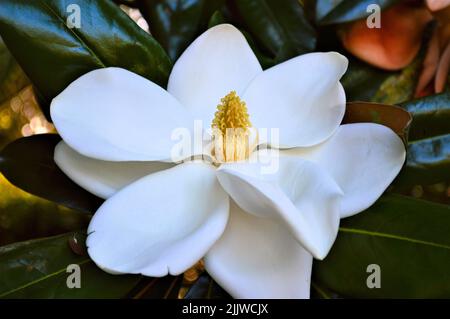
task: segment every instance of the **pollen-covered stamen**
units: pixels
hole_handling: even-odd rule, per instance
[[[247,158],[256,145],[256,136],[251,129],[252,127],[245,102],[241,100],[234,90],[221,99],[221,103],[217,107],[214,119],[212,123],[213,133],[213,154],[218,162],[230,162],[243,160]]]

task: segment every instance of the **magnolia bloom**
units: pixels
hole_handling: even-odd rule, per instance
[[[88,253],[98,266],[110,273],[127,273],[160,276],[181,274],[203,257],[209,274],[235,298],[308,298],[313,257],[321,259],[326,256],[336,238],[340,218],[353,215],[372,205],[398,173],[405,159],[403,142],[387,127],[368,123],[340,125],[345,111],[345,94],[339,80],[347,69],[347,59],[338,53],[313,53],[297,57],[264,71],[242,34],[233,26],[225,24],[209,29],[191,44],[175,64],[169,79],[167,91],[140,76],[119,68],[99,69],[84,75],[71,84],[51,103],[51,116],[63,141],[55,148],[55,161],[68,176],[82,187],[106,200],[93,217],[88,230]],[[177,165],[170,160],[175,141],[170,138],[175,128],[192,128],[195,119],[211,124],[219,133],[213,136],[211,150],[201,154],[212,159],[212,164],[196,159]],[[274,156],[271,151],[261,155],[263,146],[279,147],[278,169],[265,174],[262,159]],[[252,128],[279,128],[279,141],[276,145],[251,134]],[[226,128],[240,129],[234,134],[227,134]]]

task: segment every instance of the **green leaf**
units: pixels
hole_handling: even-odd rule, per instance
[[[427,185],[450,180],[450,92],[439,94],[403,103],[402,107],[409,111],[413,116],[413,120],[409,134],[410,142],[408,148],[406,164],[399,175],[394,184],[396,188],[400,190],[412,187],[416,185]]]
[[[369,16],[373,11],[366,12],[369,5],[374,4],[378,5],[381,9],[385,9],[399,1],[400,0],[337,0],[333,1],[327,0],[316,0],[316,22],[321,25],[342,23],[357,20]]]
[[[0,170],[7,179],[13,184],[28,192],[71,208],[84,212],[91,213],[95,212],[102,202],[102,200],[81,188],[73,182],[58,168],[53,159],[54,149],[56,145],[60,140],[59,135],[49,134],[42,134],[22,138],[15,141],[6,146],[0,153]]]
[[[274,0],[228,0],[228,6],[236,23],[242,28],[248,31],[265,53],[277,63],[281,62],[298,55],[313,51],[316,45],[316,34],[306,17],[302,6],[298,0],[286,0],[282,1]]]
[[[394,182],[394,192],[396,189],[400,190],[417,185],[428,185],[440,182],[445,182],[450,180],[450,134],[439,136],[411,142],[408,146],[406,164]]]
[[[90,221],[91,216],[56,204],[40,198],[26,194],[13,186],[0,176],[1,183],[0,184],[2,200],[2,205],[0,211],[0,246],[22,241],[38,238],[52,236],[87,228]]]
[[[413,122],[410,129],[409,136],[409,140],[412,141],[433,137],[450,133],[450,92],[434,95],[419,99],[410,101],[402,104],[403,107],[413,115]]]
[[[184,297],[184,299],[232,299],[232,297],[227,293],[205,272],[204,272],[190,288]]]
[[[313,280],[344,297],[373,298],[450,298],[450,274],[449,270],[450,262],[450,207],[397,195],[383,196],[375,205],[364,212],[352,217],[342,220],[338,236],[331,251],[324,261],[314,263]],[[366,282],[368,275],[367,267],[372,264],[380,265],[381,275],[381,288],[368,289]]]
[[[12,97],[22,89],[30,83],[28,79],[20,67],[10,53],[4,44],[0,37],[0,104],[5,101]]]
[[[84,246],[84,239],[82,234],[71,233],[49,238],[27,241],[0,247],[0,298],[120,298],[125,296],[135,287],[142,277],[134,275],[124,275],[118,276],[110,275],[100,269],[85,255],[81,255],[70,248],[76,245]],[[66,282],[69,275],[74,272],[66,272],[67,266],[72,264],[79,265],[81,277],[81,288],[68,288]]]
[[[139,6],[141,11],[148,23],[153,36],[157,39],[168,53],[174,62],[187,47],[203,31],[207,29],[209,19],[213,13],[217,10],[224,4],[224,0],[182,0],[178,1],[166,0],[139,0]]]
[[[245,37],[248,43],[263,69],[266,69],[271,67],[278,63],[277,62],[261,51],[256,43],[252,37],[248,32],[244,30],[240,30]]]
[[[371,100],[373,102],[388,104],[400,104],[413,98],[418,79],[422,69],[423,62],[424,50],[422,49],[412,63],[405,68],[399,73],[395,73],[387,78],[381,85],[376,93]]]
[[[95,69],[113,66],[125,68],[143,76],[163,86],[166,84],[171,65],[170,60],[157,41],[138,27],[119,7],[109,0],[101,1],[79,0],[3,0],[0,9],[0,34],[11,52],[37,89],[44,112],[48,117],[49,113],[48,106],[51,100],[73,81],[83,74]],[[67,9],[70,4],[77,4],[80,8],[81,28],[69,28],[66,23],[67,19],[73,12]]]
[[[347,101],[370,101],[374,96],[383,82],[393,73],[386,71],[374,67],[355,58],[349,58],[349,66],[341,81],[346,93]]]

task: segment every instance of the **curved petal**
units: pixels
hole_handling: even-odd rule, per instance
[[[337,235],[339,222],[339,200],[341,191],[333,179],[314,163],[291,157],[280,158],[279,171],[269,174],[263,174],[263,167],[261,163],[239,163],[225,164],[218,169],[217,174],[220,184],[242,209],[257,216],[278,220],[286,226],[303,246],[310,251],[315,258],[322,259],[326,256]]]
[[[246,102],[253,126],[259,128],[279,128],[280,145],[272,145],[284,148],[315,145],[327,139],[337,128],[341,122],[344,115],[346,99],[344,91],[339,80],[347,69],[348,61],[344,56],[334,52],[327,53],[312,53],[299,56],[266,70],[253,80],[243,95],[243,100]]]
[[[145,176],[175,166],[171,163],[161,162],[115,162],[103,161],[83,156],[72,149],[62,140],[55,148],[54,155],[55,162],[62,171],[71,179],[80,186],[97,196],[106,199],[110,197],[120,189]]]
[[[347,217],[358,213],[371,206],[382,194],[398,174],[404,164],[406,152],[402,141],[392,130],[382,125],[370,123],[343,124],[332,138],[322,144],[311,148],[290,150],[283,152],[283,155],[295,155],[315,162],[329,173],[333,177],[344,192],[341,202],[341,217]]]
[[[220,186],[215,176],[213,167],[200,163],[187,163],[147,176],[124,188],[109,199],[98,209],[89,226],[87,243],[89,255],[100,268],[112,273],[131,273],[159,277],[169,274],[178,275],[201,259],[223,232],[227,223],[229,211],[229,201],[227,195]]]
[[[89,72],[73,82],[51,102],[51,117],[59,133],[67,144],[78,152],[86,156],[102,160],[117,161],[139,161],[166,160],[171,158],[171,151],[174,145],[171,137],[175,128],[191,128],[193,122],[185,108],[174,98],[159,86],[136,74],[120,68],[104,68]]]
[[[171,73],[168,84],[168,91],[190,110],[196,120],[203,120],[203,125],[207,127],[211,124],[217,106],[220,102],[220,99],[233,90],[240,95],[253,78],[263,70],[245,38],[239,30],[228,24],[222,24],[211,28],[198,37],[185,51],[176,62]]]
[[[291,235],[282,225],[270,219],[257,217],[243,211],[235,204],[231,202],[230,219],[223,235],[210,250],[205,257],[205,267],[209,274],[231,295],[235,298],[309,298],[312,257]]]

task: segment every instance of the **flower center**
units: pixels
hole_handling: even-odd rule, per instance
[[[248,158],[256,145],[256,140],[254,132],[250,121],[245,102],[241,100],[234,90],[221,99],[221,103],[217,107],[215,117],[212,122],[213,136],[213,155],[217,162],[231,162],[244,160]]]

